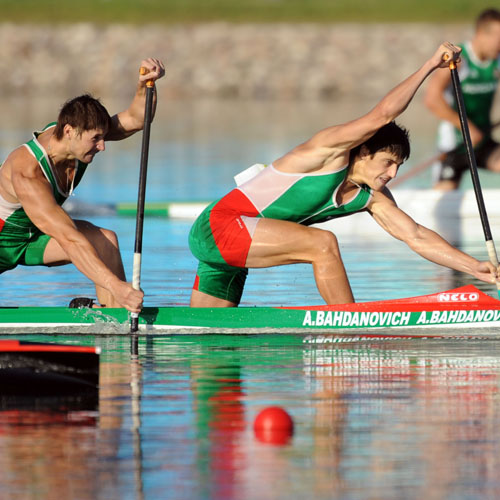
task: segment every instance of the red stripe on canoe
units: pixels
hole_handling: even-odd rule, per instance
[[[0,352],[56,352],[79,353],[89,353],[98,354],[101,349],[91,346],[72,346],[60,344],[48,344],[24,343],[18,340],[0,340]]]
[[[457,288],[442,292],[432,294],[413,297],[380,301],[330,305],[310,306],[280,307],[283,309],[313,310],[334,311],[349,311],[370,312],[374,311],[383,312],[407,312],[427,310],[470,310],[493,309],[500,310],[500,301],[484,293],[471,284]]]

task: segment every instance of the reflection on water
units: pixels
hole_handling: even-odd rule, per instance
[[[74,425],[70,420],[29,419],[23,423],[0,416],[1,475],[0,492],[4,497],[47,498],[115,499],[142,498],[231,499],[332,498],[495,498],[500,492],[497,477],[500,460],[500,440],[497,429],[500,418],[499,392],[500,358],[496,354],[500,345],[495,341],[383,341],[317,345],[305,344],[300,336],[269,336],[153,337],[140,340],[138,356],[130,355],[130,339],[114,337],[96,339],[103,349],[101,364],[98,418]],[[252,425],[257,413],[265,407],[277,405],[286,409],[295,421],[295,436],[284,446],[265,445],[254,436]],[[53,340],[84,341],[76,337],[58,337]]]
[[[311,365],[311,371],[319,390],[317,394],[321,404],[318,410],[316,422],[327,431],[332,428],[339,430],[339,466],[346,469],[348,478],[374,482],[379,497],[397,496],[394,482],[412,498],[430,495],[434,498],[480,498],[484,495],[491,496],[498,488],[497,482],[487,471],[488,467],[498,468],[498,441],[494,428],[499,416],[497,403],[499,358],[488,354],[490,346],[478,344],[466,345],[432,343],[424,347],[412,343],[402,344],[319,350],[306,354],[305,365]]]

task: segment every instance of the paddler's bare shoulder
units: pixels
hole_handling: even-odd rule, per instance
[[[21,179],[45,179],[36,159],[24,146],[20,146],[12,151],[5,160],[0,169],[0,193],[5,200],[14,203],[18,201],[14,184]]]
[[[348,164],[349,158],[349,152],[340,148],[333,148],[322,146],[311,147],[310,141],[298,146],[277,160],[273,162],[274,167],[278,170],[289,173],[324,173],[337,171],[342,169]]]
[[[21,175],[28,176],[35,174],[39,172],[38,163],[36,159],[30,151],[23,145],[21,145],[10,153],[3,164],[0,173],[9,177],[19,174]]]

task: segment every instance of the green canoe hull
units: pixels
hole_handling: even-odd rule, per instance
[[[430,295],[395,300],[331,306],[315,306],[295,308],[261,307],[246,307],[222,309],[177,307],[145,307],[139,318],[139,334],[259,334],[268,333],[339,334],[371,336],[482,336],[500,336],[500,302],[470,285],[461,288]],[[0,307],[0,334],[31,333],[55,333],[128,334],[130,330],[129,313],[123,309],[73,309],[61,307]]]

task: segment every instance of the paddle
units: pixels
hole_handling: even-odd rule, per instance
[[[486,246],[490,261],[497,269],[499,264],[495,246],[492,237],[489,222],[487,215],[478,173],[476,161],[471,139],[463,96],[459,77],[455,61],[450,61],[449,66],[454,90],[464,143],[466,148],[467,159],[469,166],[483,230],[485,238]],[[500,281],[496,283],[499,297],[500,299]]]
[[[133,265],[133,272],[132,285],[136,290],[140,290],[140,276],[141,270],[142,248],[144,213],[147,172],[148,155],[149,151],[150,128],[152,119],[153,98],[154,88],[154,81],[150,80],[146,84],[146,94],[145,113],[142,144],[138,196],[137,206],[136,225],[135,243]],[[139,315],[136,313],[131,313],[131,332],[138,332],[138,319]],[[148,72],[146,68],[140,67],[140,74],[143,75]]]

